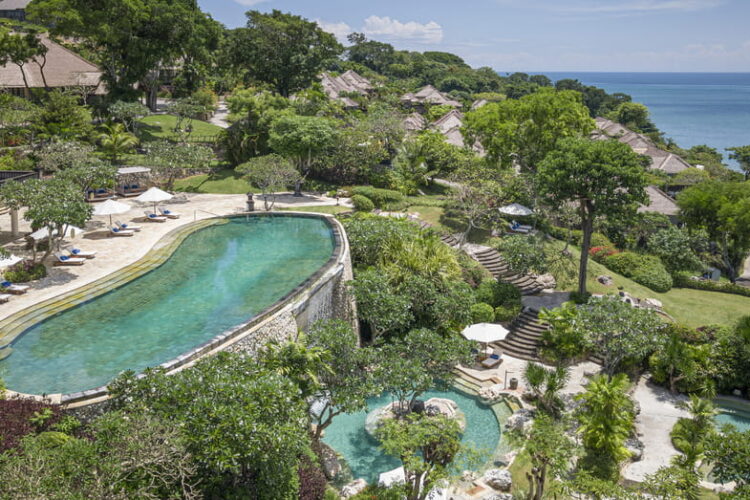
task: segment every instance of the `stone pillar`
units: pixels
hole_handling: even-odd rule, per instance
[[[255,210],[255,204],[253,196],[253,194],[249,192],[248,194],[247,192],[247,202],[246,200],[247,207],[247,211],[250,212],[254,212]]]
[[[11,233],[14,238],[19,237],[19,225],[18,210],[12,209],[10,210],[11,226]]]

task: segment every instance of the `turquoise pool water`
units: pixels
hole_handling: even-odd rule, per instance
[[[137,371],[160,364],[187,352],[230,328],[246,322],[279,300],[323,266],[333,254],[334,240],[330,226],[320,218],[288,217],[231,218],[224,223],[199,230],[187,237],[162,266],[123,286],[34,326],[14,341],[12,354],[0,362],[0,375],[11,390],[35,394],[69,393],[101,387],[126,368]]]
[[[368,400],[368,411],[339,415],[325,431],[323,441],[343,456],[352,470],[354,478],[365,478],[370,484],[377,483],[379,474],[401,466],[400,460],[387,455],[380,450],[378,441],[371,437],[365,430],[365,420],[368,412],[385,405],[395,400],[391,395],[386,393],[382,396]],[[464,413],[466,418],[466,428],[461,441],[481,452],[483,462],[491,459],[500,439],[500,427],[496,416],[490,407],[480,403],[478,399],[456,390],[431,390],[419,398],[425,400],[435,397],[452,399]]]
[[[750,431],[750,404],[746,404],[744,405],[740,402],[731,401],[727,402],[721,401],[717,401],[717,409],[719,412],[715,417],[716,424],[720,426],[727,424],[735,425],[739,431]]]

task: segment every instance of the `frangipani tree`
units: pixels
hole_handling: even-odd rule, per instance
[[[236,167],[236,171],[244,175],[244,178],[261,190],[264,200],[264,207],[266,211],[273,209],[276,199],[276,191],[284,190],[291,184],[296,183],[300,176],[299,172],[288,160],[281,156],[276,154],[269,154],[269,155],[252,158],[246,162]],[[270,195],[271,201],[270,206],[268,199]]]

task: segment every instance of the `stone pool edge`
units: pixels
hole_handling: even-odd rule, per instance
[[[314,308],[325,309],[314,301],[332,283],[339,284],[352,279],[352,273],[349,248],[344,229],[340,222],[332,215],[307,212],[286,211],[282,212],[255,212],[215,217],[182,226],[168,233],[157,242],[146,255],[137,261],[93,282],[21,310],[0,322],[0,332],[5,328],[12,328],[15,333],[9,342],[10,333],[2,334],[0,351],[11,346],[12,341],[32,326],[63,311],[104,294],[157,268],[169,259],[179,245],[192,233],[231,218],[250,217],[289,217],[321,219],[329,226],[333,240],[332,256],[318,270],[276,302],[249,320],[225,331],[181,355],[158,365],[170,375],[194,364],[199,360],[226,349],[265,327],[274,328],[273,322],[283,315],[292,315],[299,328],[304,328],[322,314]],[[100,403],[108,399],[107,385],[92,389],[68,394],[33,395],[15,392],[8,388],[6,396],[29,398],[59,404],[71,409]],[[353,322],[355,305],[348,297],[339,297],[339,315]]]

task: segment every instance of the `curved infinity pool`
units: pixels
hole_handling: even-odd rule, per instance
[[[12,354],[0,362],[0,376],[13,391],[34,394],[68,393],[96,388],[106,384],[124,370],[141,371],[147,367],[161,364],[189,351],[226,330],[244,323],[282,298],[321,268],[332,256],[335,244],[331,226],[321,218],[282,216],[269,217],[232,218],[194,232],[187,237],[164,264],[144,275],[90,301],[45,320],[28,330],[14,341]]]
[[[396,400],[387,393],[379,397],[368,399],[368,410],[349,414],[339,414],[325,431],[323,441],[343,456],[350,468],[354,478],[364,478],[370,484],[377,484],[380,473],[386,472],[401,466],[400,460],[386,454],[380,449],[379,444],[365,429],[365,422],[367,413]],[[490,461],[500,441],[500,426],[496,415],[491,408],[483,404],[475,397],[454,389],[428,391],[419,398],[425,400],[432,398],[447,398],[453,400],[466,417],[466,426],[461,442],[479,452],[481,461]],[[505,417],[511,414],[509,409]]]

